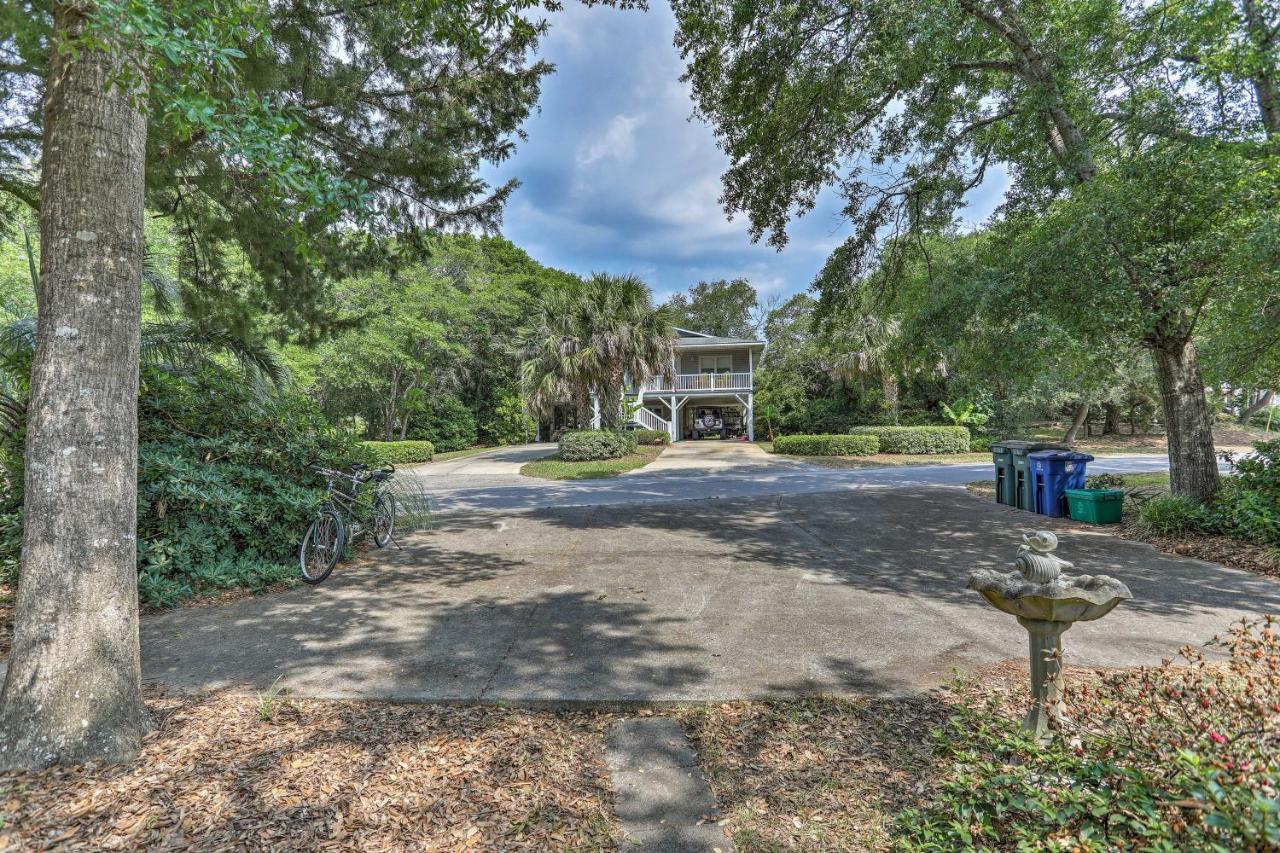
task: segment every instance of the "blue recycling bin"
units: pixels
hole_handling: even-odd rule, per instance
[[[1034,512],[1051,517],[1064,517],[1068,515],[1066,496],[1067,489],[1084,489],[1087,463],[1095,458],[1091,455],[1077,451],[1043,450],[1030,453],[1029,458],[1034,494]]]

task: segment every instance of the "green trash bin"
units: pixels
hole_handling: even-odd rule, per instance
[[[996,499],[998,503],[1010,506],[1016,506],[1015,489],[1015,475],[1011,450],[1002,442],[995,442],[990,445],[995,469]]]
[[[1017,440],[1006,440],[999,443],[1010,452],[1012,467],[1012,481],[1011,488],[1013,495],[1011,506],[1029,511],[1035,511],[1035,485],[1028,454],[1042,450],[1069,450],[1065,445]]]
[[[1098,525],[1120,523],[1123,511],[1124,491],[1115,489],[1067,489],[1065,493],[1067,501],[1069,514],[1072,519]]]

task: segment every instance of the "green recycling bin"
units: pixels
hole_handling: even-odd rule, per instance
[[[1015,476],[1011,450],[1001,442],[995,442],[990,445],[995,471],[996,499],[998,503],[1010,506],[1016,506],[1015,487]]]
[[[1012,487],[1013,499],[1010,505],[1020,509],[1034,512],[1036,504],[1035,499],[1035,483],[1032,475],[1029,454],[1041,450],[1066,450],[1071,449],[1059,444],[1035,442],[1019,440],[1006,440],[998,443],[1009,451],[1012,465]]]
[[[1123,490],[1109,489],[1067,489],[1065,492],[1069,514],[1072,519],[1092,524],[1116,524],[1121,522],[1125,494]]]

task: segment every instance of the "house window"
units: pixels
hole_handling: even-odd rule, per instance
[[[728,373],[732,372],[732,355],[701,355],[699,358],[699,369],[701,374]]]

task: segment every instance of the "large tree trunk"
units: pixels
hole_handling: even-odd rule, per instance
[[[1086,423],[1090,408],[1090,402],[1083,402],[1078,407],[1074,416],[1073,422],[1067,431],[1063,439],[1064,443],[1069,444],[1074,443],[1081,428]]]
[[[1254,416],[1270,405],[1274,397],[1274,392],[1270,390],[1256,392],[1256,397],[1242,409],[1238,419],[1242,425],[1247,425]]]
[[[1274,64],[1268,64],[1268,60],[1261,59],[1254,64],[1252,80],[1260,115],[1266,135],[1270,140],[1280,135],[1280,87],[1277,83]],[[1245,19],[1246,31],[1254,43],[1254,47],[1262,58],[1274,56],[1273,47],[1276,37],[1275,23],[1268,20],[1259,0],[1242,0],[1242,9]]]
[[[897,425],[899,418],[899,385],[897,375],[891,370],[887,368],[881,368],[881,386],[886,405],[892,418],[893,423]]]
[[[1102,432],[1103,435],[1120,434],[1122,419],[1122,413],[1119,405],[1112,402],[1106,402],[1103,404],[1104,410],[1104,422]]]
[[[1212,418],[1206,399],[1195,347],[1190,340],[1180,341],[1167,341],[1153,349],[1154,366],[1161,393],[1171,473],[1171,492],[1202,501],[1208,500],[1215,494],[1220,485],[1212,428]]]
[[[606,383],[599,393],[601,420],[602,429],[617,430],[622,428],[622,404],[621,383]]]
[[[140,686],[136,554],[137,414],[146,123],[138,107],[146,98],[114,84],[131,51],[125,44],[108,54],[80,40],[86,23],[80,8],[54,5],[55,47],[63,36],[72,49],[54,49],[46,87],[41,192],[41,275],[37,294],[38,316],[25,454],[25,524],[11,660],[0,701],[0,766],[15,767],[97,760],[122,761],[136,756],[146,721]]]

